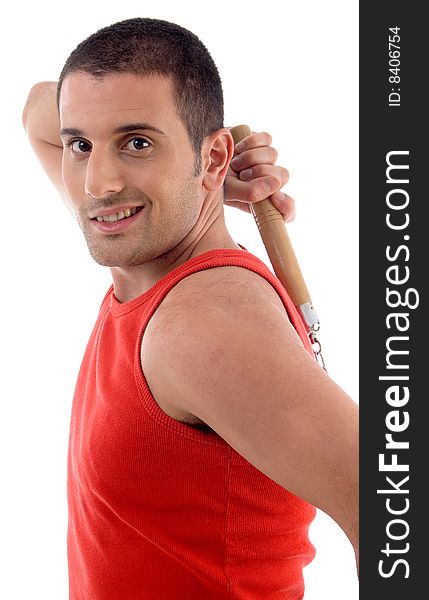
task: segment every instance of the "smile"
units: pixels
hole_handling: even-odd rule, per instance
[[[136,214],[143,207],[134,207],[134,208],[108,215],[102,216],[96,216],[97,221],[102,222],[102,221],[109,222],[113,222],[125,219],[130,217]]]

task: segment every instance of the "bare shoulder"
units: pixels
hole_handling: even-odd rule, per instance
[[[202,419],[201,405],[193,402],[204,385],[215,385],[220,376],[233,387],[248,370],[252,371],[252,376],[261,379],[261,370],[265,370],[265,381],[269,370],[278,364],[280,348],[285,374],[287,370],[286,364],[297,372],[297,365],[303,362],[310,370],[315,367],[290,322],[285,308],[276,291],[266,279],[248,269],[228,266],[209,269],[194,274],[184,279],[174,287],[158,308],[147,327],[142,346],[142,364],[146,375],[152,382],[154,395],[162,406],[168,406],[169,398],[174,398],[176,408],[195,415]],[[188,389],[184,382],[193,388]]]
[[[210,316],[243,319],[248,311],[255,315],[262,321],[272,314],[288,321],[287,313],[279,296],[270,283],[261,276],[246,268],[231,266],[225,266],[208,269],[195,273],[179,282],[169,294],[155,314],[154,322],[168,319],[172,316],[192,320],[203,314],[208,323],[212,320]]]
[[[158,308],[148,325],[143,338],[141,353],[141,364],[153,396],[162,410],[172,418],[199,426],[205,422],[198,416],[199,408],[191,406],[190,399],[201,384],[201,379],[207,376],[209,367],[214,380],[219,369],[223,369],[221,357],[231,350],[231,339],[240,340],[244,343],[247,336],[254,340],[257,323],[266,322],[266,328],[273,327],[273,318],[268,316],[271,312],[287,326],[289,322],[286,311],[277,293],[264,278],[245,268],[225,266],[213,268],[195,273],[179,282],[170,292]],[[190,394],[185,383],[192,388]]]

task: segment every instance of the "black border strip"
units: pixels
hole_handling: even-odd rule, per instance
[[[427,264],[429,233],[427,221],[429,199],[424,183],[429,161],[426,140],[428,136],[428,108],[422,109],[427,87],[429,25],[423,16],[424,3],[382,0],[377,2],[360,2],[360,93],[360,363],[360,403],[361,425],[360,456],[360,498],[361,520],[360,545],[360,598],[397,600],[426,597],[426,538],[429,534],[426,518],[426,491],[429,427],[427,412],[429,396],[425,374],[429,371],[428,355],[427,282],[429,272]],[[391,41],[389,57],[389,32]]]

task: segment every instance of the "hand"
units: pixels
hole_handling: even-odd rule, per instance
[[[225,194],[224,203],[229,206],[233,206],[250,213],[249,204],[269,197],[273,204],[282,213],[285,223],[293,220],[295,216],[295,202],[292,198],[279,190],[288,182],[289,174],[286,169],[275,165],[278,155],[277,151],[271,146],[272,140],[271,136],[265,132],[253,133],[242,140],[237,145],[225,179]]]

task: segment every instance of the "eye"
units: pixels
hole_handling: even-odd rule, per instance
[[[140,151],[145,149],[149,147],[150,146],[150,142],[144,138],[142,137],[133,137],[125,144],[125,148],[127,149]]]
[[[90,151],[91,149],[91,144],[85,140],[81,140],[77,139],[79,140],[72,140],[67,143],[67,146],[70,147],[73,152],[78,153],[86,153]]]

